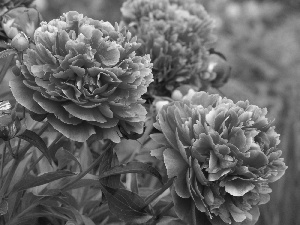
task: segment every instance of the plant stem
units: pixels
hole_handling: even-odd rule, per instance
[[[5,142],[6,146],[9,150],[10,153],[13,158],[16,158],[18,156],[14,154],[11,146],[10,140],[9,140]]]
[[[2,186],[3,180],[3,173],[5,160],[6,152],[6,145],[5,145],[3,150],[1,162],[1,168],[0,175],[1,181],[0,186]]]
[[[97,165],[98,165],[101,160],[102,160],[103,154],[105,154],[105,152],[111,149],[115,146],[115,144],[111,144],[111,142],[104,151],[85,171],[83,171],[79,174],[78,175],[75,179],[66,184],[59,190],[64,191],[69,187],[78,181],[82,178],[89,172]]]
[[[172,179],[169,179],[167,183],[156,192],[151,195],[145,199],[145,207],[149,205],[152,202],[158,197],[166,190],[172,185],[175,178],[170,178]]]
[[[13,163],[12,166],[11,166],[7,176],[6,176],[3,186],[1,187],[0,194],[0,202],[3,198],[3,197],[9,186],[13,176],[19,164],[20,160],[18,159],[13,159]]]
[[[159,218],[159,216],[160,216],[167,212],[174,206],[174,202],[170,202],[168,205],[163,208],[158,212],[156,217]]]

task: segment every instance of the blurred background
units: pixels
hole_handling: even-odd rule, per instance
[[[283,151],[283,156],[288,167],[285,176],[271,186],[273,190],[270,202],[265,205],[261,206],[261,214],[258,225],[295,225],[300,224],[300,171],[300,122],[299,118],[300,108],[300,0],[259,0],[255,1],[243,0],[199,0],[215,20],[215,31],[218,37],[216,49],[226,55],[227,59],[231,64],[233,69],[231,79],[221,90],[226,96],[236,101],[248,99],[253,104],[268,108],[270,119],[275,119],[274,123],[277,128],[277,132],[281,134],[281,147]],[[119,22],[121,18],[120,8],[124,0],[36,0],[37,6],[46,21],[59,17],[63,12],[75,10],[95,19],[106,20],[112,22]]]

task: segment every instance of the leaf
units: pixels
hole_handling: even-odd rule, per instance
[[[84,142],[82,146],[79,150],[79,161],[82,168],[81,172],[83,170],[85,170],[89,167],[92,162],[93,158],[91,154],[91,152],[86,142]]]
[[[91,174],[86,174],[86,175],[75,183],[65,189],[65,191],[66,191],[83,187],[94,186],[99,186],[99,177]],[[59,189],[66,184],[71,182],[73,180],[79,175],[75,173],[75,175],[71,176],[65,177],[57,181],[52,183],[47,186],[48,191],[55,189]]]
[[[100,185],[100,187],[102,191],[106,197],[110,211],[114,214],[119,218],[127,222],[138,223],[144,223],[149,220],[152,216],[148,211],[144,201],[141,197],[134,193],[126,190],[124,189],[115,189],[105,186]]]
[[[9,191],[12,190],[12,189],[16,183],[17,183],[22,179],[24,171],[32,157],[32,152],[30,152],[27,156],[26,155],[24,159],[22,159],[22,160],[18,165],[13,177],[12,176],[12,181],[11,179],[9,187],[8,189]]]
[[[162,182],[162,178],[159,172],[153,167],[152,166],[145,163],[139,162],[131,162],[117,166],[114,167],[102,173],[99,178],[101,179],[102,178],[114,175],[129,173],[146,173],[154,176],[158,178],[160,182]]]
[[[0,204],[0,214],[1,216],[6,214],[8,211],[8,202],[5,200],[3,198]]]
[[[100,174],[119,164],[118,158],[116,154],[113,150],[107,150],[106,152],[102,153],[103,155],[100,163],[99,164],[99,170],[98,168],[99,174]],[[120,185],[120,175],[114,175],[109,177],[101,179],[101,183],[107,186],[114,188],[118,188]]]
[[[24,140],[25,140],[39,149],[44,155],[48,160],[51,165],[51,157],[47,147],[45,143],[41,137],[34,132],[26,129],[22,134],[18,136],[20,138]]]
[[[52,217],[67,221],[70,220],[76,220],[76,218],[72,211],[68,209],[65,207],[51,207],[43,205],[38,205],[25,214],[20,216],[16,215],[10,222],[10,224],[16,225],[20,224],[27,224],[26,222],[30,221],[34,218],[45,217]]]
[[[71,162],[74,161],[79,167],[81,173],[83,170],[80,163],[76,157],[70,152],[64,149],[65,148],[61,148],[56,152],[55,156],[58,161],[58,168],[61,169],[63,168]]]
[[[5,59],[5,62],[1,62],[2,66],[0,73],[0,83],[2,82],[10,66],[12,59],[13,61],[14,55],[11,55]]]
[[[53,181],[57,180],[61,178],[74,175],[72,172],[66,171],[54,171],[56,172],[51,172],[43,174],[39,176],[31,176],[27,175],[26,177],[22,179],[17,183],[14,186],[12,190],[12,192],[15,192],[38,186],[49,183]]]
[[[17,51],[13,49],[6,49],[8,50],[4,50],[0,52],[0,58],[3,58],[8,57],[8,56],[17,54]]]

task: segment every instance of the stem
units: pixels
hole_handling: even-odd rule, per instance
[[[1,181],[0,186],[2,186],[3,180],[3,173],[5,160],[6,152],[6,145],[5,145],[3,150],[1,162],[1,168],[0,175]]]
[[[149,205],[152,202],[158,197],[166,190],[172,185],[175,178],[171,178],[171,180],[170,178],[166,184],[165,183],[163,187],[156,192],[145,199],[145,207]]]
[[[21,138],[19,138],[17,147],[16,152],[17,156],[20,148],[21,141]]]
[[[7,176],[6,176],[3,186],[1,187],[0,194],[0,200],[2,200],[4,195],[8,188],[15,172],[19,164],[20,160],[18,159],[13,159],[13,163],[12,166],[11,166]]]
[[[61,191],[65,191],[66,189],[78,181],[82,178],[88,173],[97,165],[98,165],[100,161],[101,162],[103,154],[105,154],[105,152],[113,148],[115,144],[109,144],[102,154],[84,171],[83,171],[79,174],[78,175],[75,179],[66,184],[61,188],[60,189]]]
[[[6,145],[9,150],[9,151],[14,159],[18,156],[14,154],[11,146],[10,140],[9,140],[5,142]]]
[[[159,216],[160,216],[167,212],[174,206],[174,202],[170,202],[168,205],[163,208],[158,212],[156,217],[159,218]]]

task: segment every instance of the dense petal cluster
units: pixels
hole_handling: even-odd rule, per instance
[[[208,63],[208,50],[212,45],[215,39],[212,33],[213,27],[213,22],[204,9],[202,5],[195,3],[191,5],[182,5],[172,4],[167,0],[127,0],[123,5],[121,10],[125,24],[129,26],[131,32],[138,36],[142,45],[137,54],[150,54],[153,65],[153,71],[155,82],[150,91],[157,95],[166,95],[166,90],[170,94],[172,90],[183,83],[192,83],[199,87],[205,86],[205,81],[201,75],[207,69]]]
[[[197,213],[205,213],[212,224],[255,224],[259,214],[258,205],[268,203],[270,190],[268,183],[278,180],[284,173],[287,168],[280,157],[281,151],[276,147],[279,143],[279,136],[275,131],[266,117],[267,110],[249,104],[248,100],[234,103],[230,100],[216,95],[209,95],[204,92],[196,92],[184,97],[183,101],[176,101],[162,107],[157,116],[157,121],[154,125],[161,133],[152,134],[151,137],[155,142],[157,146],[150,154],[164,161],[169,178],[177,176],[173,193],[176,211],[181,219],[189,220],[183,215],[184,207],[190,207],[192,201]]]
[[[21,68],[23,76],[10,82],[13,95],[19,103],[31,111],[38,114],[47,114],[48,122],[57,130],[69,138],[78,141],[84,141],[93,135],[101,139],[110,139],[115,142],[119,142],[122,135],[120,128],[128,133],[142,133],[144,120],[147,112],[141,104],[145,102],[141,97],[146,91],[152,80],[152,66],[149,55],[141,56],[135,56],[135,50],[140,46],[127,30],[118,26],[113,27],[110,23],[91,19],[76,12],[69,12],[58,18],[47,23],[43,22],[34,35],[35,46],[27,50],[24,56],[24,64]]]

